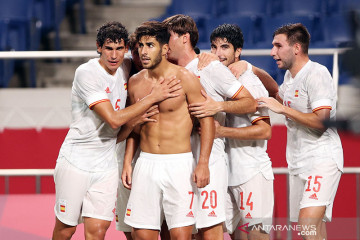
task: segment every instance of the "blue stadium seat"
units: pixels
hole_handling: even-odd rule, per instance
[[[284,7],[284,13],[293,15],[310,16],[319,16],[325,12],[326,10],[325,5],[325,1],[323,0],[290,0],[286,1],[283,1]]]
[[[244,37],[244,48],[251,48],[253,47],[256,34],[255,30],[257,29],[256,24],[257,24],[256,19],[253,18],[248,16],[229,17],[223,16],[224,17],[206,19],[205,22],[205,30],[204,32],[206,36],[204,40],[204,42],[208,44],[210,47],[210,36],[213,30],[220,25],[225,24],[223,23],[236,24],[241,27]]]
[[[340,0],[342,1],[336,0],[327,0],[326,3],[326,14],[328,15],[332,15],[343,14],[348,12],[352,10],[360,10],[360,1],[358,0]]]
[[[254,16],[259,17],[257,16],[262,16],[269,13],[269,3],[271,3],[267,0],[253,0],[249,1],[245,0],[227,0],[227,8],[226,15],[239,16]]]
[[[252,64],[252,65],[262,69],[269,73],[276,81],[278,77],[278,69],[275,61],[270,55],[270,50],[269,52],[269,56],[241,56],[241,60],[245,60]]]
[[[10,59],[0,59],[0,88],[2,88],[6,86],[14,72],[14,60]],[[7,24],[5,21],[1,20],[0,21],[0,51],[9,51],[8,38]]]
[[[316,18],[309,16],[303,16],[283,15],[279,15],[274,17],[270,16],[265,16],[261,18],[261,22],[260,27],[261,31],[261,35],[257,43],[256,42],[257,47],[262,48],[272,48],[273,34],[275,30],[284,25],[291,23],[301,23],[305,26],[306,26],[311,36],[313,35],[316,21]]]
[[[203,17],[210,16],[216,16],[217,14],[216,9],[217,11],[217,4],[218,4],[216,0],[205,0],[207,1],[201,0],[173,0],[170,6],[167,8],[166,15],[183,14],[193,16],[199,16]]]
[[[34,17],[33,12],[34,0],[12,0],[10,1],[0,1],[0,20],[6,23],[7,35],[8,50],[26,51],[27,50],[38,50],[40,43],[40,25]],[[35,64],[34,60],[30,60],[30,84],[32,87],[36,87],[35,68]],[[3,80],[2,87],[7,87],[11,76]],[[15,60],[15,64],[23,66],[24,65],[24,61]]]
[[[354,44],[355,35],[354,37],[355,32],[352,28],[350,22],[350,17],[346,14],[336,14],[338,15],[325,16],[321,19],[321,23],[320,27],[323,31],[324,44],[328,47],[348,47]]]

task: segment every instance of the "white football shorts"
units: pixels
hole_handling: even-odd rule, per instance
[[[89,172],[83,171],[73,166],[64,158],[58,159],[55,169],[54,177],[56,192],[55,214],[58,219],[65,224],[72,226],[76,226],[83,221],[83,217],[87,217],[105,220],[108,221],[112,221],[114,217],[114,213],[116,198],[116,194],[118,182],[118,169],[116,168],[112,170],[101,172]]]

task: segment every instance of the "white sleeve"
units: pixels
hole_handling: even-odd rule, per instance
[[[235,77],[228,68],[221,63],[219,62],[214,62],[210,67],[212,68],[211,75],[211,79],[213,79],[212,83],[214,88],[219,94],[228,98],[235,98],[241,91],[244,87]]]
[[[80,68],[78,68],[75,73],[74,81],[73,86],[79,97],[85,101],[85,103],[89,106],[90,110],[95,104],[106,101],[110,101],[104,89],[99,84],[97,80],[95,75],[90,71],[85,70]]]
[[[307,88],[309,99],[310,104],[313,112],[322,109],[331,109],[335,106],[332,106],[333,101],[336,96],[334,88],[334,83],[329,72],[321,68],[316,71],[312,72],[307,80]]]

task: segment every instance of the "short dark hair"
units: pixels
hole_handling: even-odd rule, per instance
[[[132,50],[134,50],[136,45],[138,42],[136,39],[136,37],[135,32],[131,34],[130,33],[129,40],[129,48]]]
[[[136,39],[137,43],[141,38],[141,37],[146,36],[154,37],[160,44],[161,45],[167,44],[169,41],[170,35],[168,31],[166,26],[162,22],[154,21],[147,21],[138,26],[135,31]]]
[[[96,40],[99,46],[102,47],[107,39],[109,39],[113,42],[115,43],[117,42],[121,42],[122,38],[124,40],[124,44],[127,45],[128,41],[128,32],[124,26],[119,22],[114,21],[112,22],[108,22],[103,25],[98,29],[97,38]]]
[[[169,17],[163,21],[167,27],[170,33],[170,31],[172,31],[180,36],[185,35],[183,34],[189,33],[190,37],[190,41],[193,48],[195,48],[199,38],[199,35],[197,27],[195,21],[189,16],[187,16],[182,14],[179,14]]]
[[[243,48],[244,40],[243,34],[241,29],[238,25],[234,24],[222,24],[214,29],[211,34],[210,37],[210,42],[214,41],[218,38],[227,40],[227,42],[232,44],[235,50],[239,48]]]
[[[290,45],[294,45],[292,44],[298,43],[301,45],[303,53],[308,55],[308,51],[310,40],[310,35],[307,29],[303,24],[299,23],[294,23],[296,24],[289,24],[282,26],[275,31],[273,35],[273,37],[280,34],[285,34],[287,37],[289,44]]]

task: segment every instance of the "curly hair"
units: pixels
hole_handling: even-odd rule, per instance
[[[96,40],[99,46],[102,47],[107,39],[108,39],[115,43],[117,42],[121,42],[121,40],[124,40],[124,44],[127,45],[129,40],[128,36],[128,32],[124,26],[119,22],[113,21],[114,22],[110,22],[106,23],[99,28],[98,31]]]

